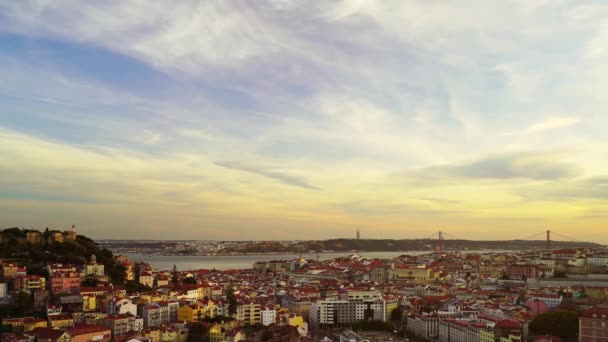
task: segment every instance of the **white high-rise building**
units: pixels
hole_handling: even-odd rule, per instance
[[[367,299],[355,299],[333,300],[321,300],[311,303],[309,311],[309,322],[314,327],[338,327],[350,325],[351,323],[364,320],[376,320],[385,321],[386,317],[386,305],[383,298],[369,298]]]

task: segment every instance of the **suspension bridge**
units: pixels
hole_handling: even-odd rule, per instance
[[[579,240],[559,233],[551,230],[545,230],[523,238],[513,239],[515,241],[545,241],[545,246],[546,250],[551,250],[553,241],[568,242],[579,243],[582,245],[588,246],[589,242]],[[443,251],[445,247],[445,242],[446,238],[451,240],[470,241],[470,239],[465,239],[454,236],[443,231],[439,231],[418,240],[428,240],[435,241],[435,249],[438,251]],[[555,237],[559,238],[561,240],[551,240]]]

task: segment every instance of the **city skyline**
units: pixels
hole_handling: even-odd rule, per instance
[[[77,1],[30,1],[0,2],[0,227],[70,228],[74,223],[82,234],[99,239],[162,239],[275,240],[353,238],[360,228],[362,238],[420,238],[440,230],[463,239],[479,240],[519,238],[549,229],[586,241],[607,243],[608,196],[606,91],[608,87],[608,5],[598,1],[467,1],[456,4],[428,1],[266,1],[262,2],[210,1],[155,2],[107,1],[100,5]]]

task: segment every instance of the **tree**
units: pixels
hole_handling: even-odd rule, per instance
[[[25,292],[22,291],[17,294],[15,301],[15,304],[20,312],[24,314],[30,314],[35,311],[34,310],[34,301],[33,296]]]
[[[125,288],[128,294],[138,293],[140,292],[144,292],[152,290],[153,289],[143,284],[139,283],[134,280],[128,280],[125,284]]]
[[[217,315],[213,317],[206,315],[202,320],[202,322],[211,323],[216,323],[229,322],[234,321],[234,318],[226,316],[221,315]]]
[[[557,271],[554,271],[553,277],[556,278],[567,278],[567,276],[566,272],[559,270],[555,270]]]
[[[126,272],[127,268],[123,265],[112,261],[110,265],[110,267],[106,267],[106,271],[110,278],[113,284],[117,285],[121,285],[125,283],[126,279]]]
[[[175,290],[178,286],[179,277],[178,276],[177,267],[174,263],[172,274],[172,281],[173,287]]]
[[[198,283],[196,279],[193,277],[185,277],[182,282],[185,284],[196,285]]]
[[[209,332],[209,329],[204,325],[200,323],[196,323],[189,326],[189,329],[187,341],[188,342],[204,342],[208,336]]]
[[[403,316],[403,311],[399,305],[398,307],[394,309],[391,313],[391,320],[397,322],[402,320]]]
[[[226,294],[229,305],[228,309],[229,313],[231,316],[236,314],[237,310],[238,304],[236,297],[234,293],[234,289],[230,285],[227,289],[227,293]]]
[[[44,244],[48,244],[48,240],[50,236],[49,229],[50,228],[46,227],[42,235],[42,237]]]
[[[362,320],[364,321],[360,321],[352,323],[352,327],[354,331],[382,331],[391,332],[394,330],[394,326],[392,323],[375,320],[370,321],[366,320]]]
[[[140,278],[142,270],[141,263],[138,262],[133,265],[133,272],[135,281],[140,282]]]
[[[273,335],[271,331],[267,329],[265,329],[262,333],[260,339],[265,342],[271,340],[273,337]]]
[[[0,321],[0,336],[3,333],[11,333],[12,331],[12,325],[10,324],[3,324],[1,320]]]
[[[536,335],[549,335],[558,336],[564,338],[572,338],[577,336],[579,329],[579,320],[576,312],[561,310],[544,313],[534,318],[530,324],[529,328],[532,333]]]

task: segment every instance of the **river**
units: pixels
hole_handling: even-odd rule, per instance
[[[122,253],[132,261],[144,261],[150,263],[153,268],[157,270],[171,270],[175,264],[179,270],[216,269],[220,270],[229,269],[249,269],[253,267],[253,263],[257,261],[284,260],[291,260],[297,258],[299,254],[256,254],[225,256],[176,256],[150,255],[130,253]],[[392,259],[403,254],[416,255],[430,253],[430,251],[409,251],[407,252],[360,252],[359,255],[369,258]],[[311,259],[326,260],[341,257],[347,257],[353,254],[352,252],[334,252],[330,253],[308,254],[301,254],[304,259]],[[469,253],[487,253],[492,251],[484,250],[486,251],[465,251]]]

